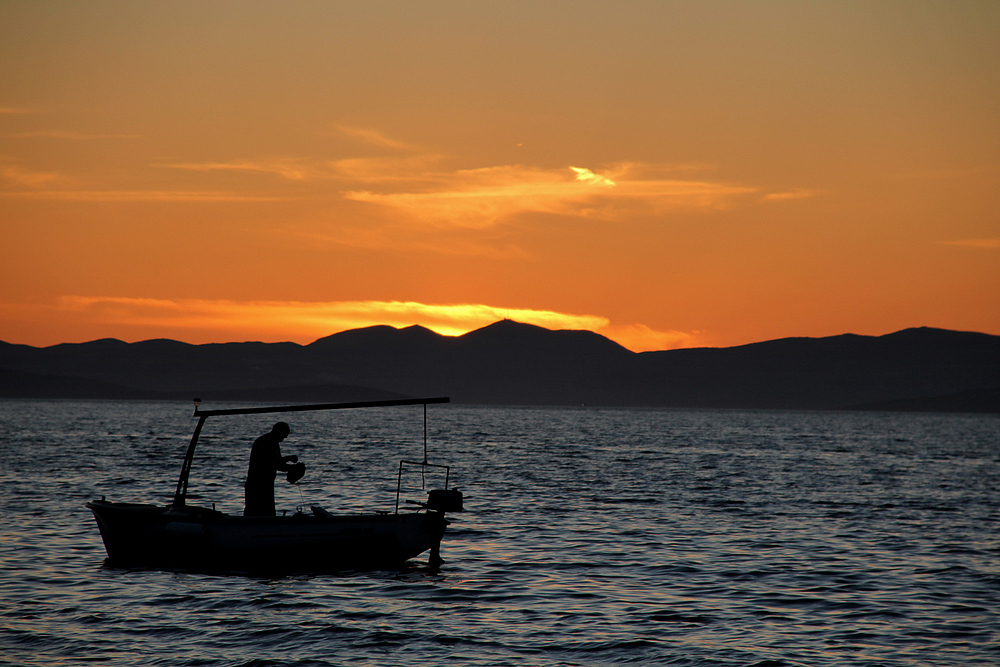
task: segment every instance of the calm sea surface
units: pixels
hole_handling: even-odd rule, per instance
[[[997,416],[585,409],[513,409],[428,406],[430,461],[452,465],[452,483],[465,490],[467,513],[456,515],[441,549],[447,564],[436,574],[420,558],[404,571],[362,572],[266,579],[107,568],[98,529],[84,503],[95,498],[167,503],[195,422],[189,405],[175,403],[0,401],[0,664],[23,665],[386,666],[451,665],[1000,665],[1000,420]],[[293,432],[282,448],[306,461],[307,476],[294,488],[278,478],[278,510],[319,504],[334,512],[393,508],[398,460],[422,458],[422,409],[418,407],[287,414]],[[191,478],[192,503],[239,513],[248,446],[276,417],[218,417],[208,420]],[[403,498],[422,499],[421,479],[413,474]]]

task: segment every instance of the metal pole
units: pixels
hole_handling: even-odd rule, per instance
[[[184,507],[186,500],[186,496],[190,471],[197,442],[204,423],[208,415],[202,415],[199,419],[188,448],[182,466],[182,468],[175,492],[173,503],[173,507]]]
[[[401,480],[404,462],[405,461],[400,461],[398,474],[397,479],[396,499],[395,504],[395,514],[398,514],[400,496],[401,488]]]
[[[211,416],[271,413],[342,409],[350,409],[372,407],[383,407],[413,405],[433,403],[450,403],[449,397],[431,397],[429,398],[396,399],[354,402],[299,405],[211,410],[202,411],[196,409],[195,416]]]

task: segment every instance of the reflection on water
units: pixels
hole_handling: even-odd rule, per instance
[[[700,665],[992,665],[1000,661],[1000,525],[1000,421],[997,417],[887,414],[429,407],[430,461],[452,464],[452,482],[466,491],[468,513],[456,515],[442,548],[447,564],[436,574],[417,561],[406,570],[268,580],[105,568],[99,533],[83,503],[93,498],[167,503],[194,423],[186,404],[10,401],[0,404],[0,500],[6,517],[0,529],[0,664],[383,665],[605,665],[618,663]],[[278,510],[319,503],[331,510],[392,509],[398,460],[423,456],[420,407],[291,415],[292,434],[282,447],[308,464],[300,489],[278,484]],[[209,420],[190,481],[198,502],[239,513],[248,447],[274,421],[267,416]],[[412,498],[421,497],[419,477],[412,479]]]

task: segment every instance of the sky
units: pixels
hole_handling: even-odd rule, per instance
[[[343,330],[379,324],[424,326],[454,336],[506,318],[556,329],[590,329],[635,351],[743,344],[792,336],[877,335],[921,325],[1000,334],[1000,1],[741,1],[333,2],[45,2],[0,0],[0,341],[38,346],[111,338],[134,341],[164,337],[194,343],[258,340],[308,342]]]

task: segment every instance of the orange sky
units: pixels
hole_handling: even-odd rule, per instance
[[[1000,3],[994,1],[821,2],[301,2],[0,2],[0,341],[40,345],[113,337],[131,341],[164,337],[196,343],[250,340],[307,342],[340,330],[373,324],[422,325],[453,335],[508,317],[549,327],[594,329],[636,351],[697,345],[728,346],[787,336],[882,334],[916,325],[1000,333]]]

